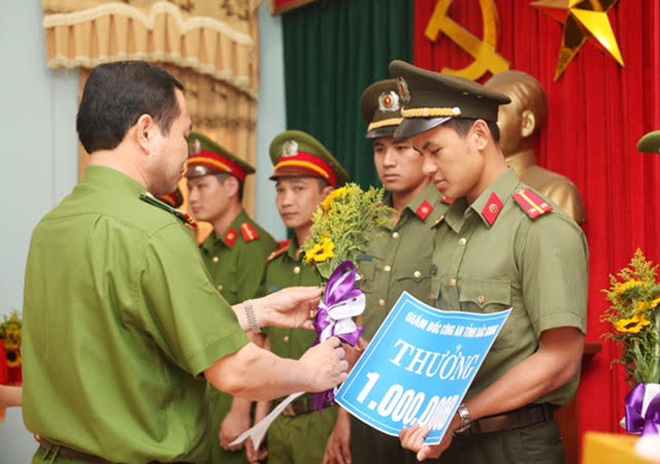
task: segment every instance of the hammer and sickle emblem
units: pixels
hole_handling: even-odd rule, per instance
[[[510,69],[509,63],[500,55],[496,51],[499,35],[499,17],[494,0],[479,0],[483,19],[483,40],[479,40],[476,36],[450,18],[447,14],[453,0],[438,0],[432,16],[426,28],[425,35],[433,42],[437,41],[441,32],[472,56],[475,60],[472,64],[462,69],[456,70],[444,67],[441,72],[445,74],[463,77],[475,81],[481,77],[488,71],[493,75]]]

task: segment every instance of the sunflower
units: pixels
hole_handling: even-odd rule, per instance
[[[638,314],[629,319],[621,319],[615,323],[616,330],[622,333],[638,333],[645,327],[652,323],[642,315]]]
[[[346,195],[347,191],[347,187],[342,187],[332,192],[325,198],[321,204],[323,211],[328,212],[332,204],[336,199],[341,198]]]
[[[314,262],[318,263],[322,263],[330,259],[335,257],[334,251],[335,245],[330,237],[322,237],[322,241],[320,244],[316,244],[310,251],[306,253],[306,263],[310,263]]]
[[[619,296],[637,289],[648,286],[648,284],[644,282],[637,280],[630,280],[620,284],[614,289],[612,293]]]

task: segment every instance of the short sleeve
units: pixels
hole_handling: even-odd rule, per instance
[[[144,251],[144,263],[136,279],[136,290],[141,306],[139,316],[144,324],[144,328],[152,335],[159,346],[179,366],[193,375],[198,375],[218,360],[235,353],[249,342],[229,304],[215,289],[192,236],[180,224],[172,224],[161,229],[150,238]]]
[[[588,246],[582,230],[569,218],[560,213],[553,213],[534,221],[527,221],[528,226],[516,239],[516,243],[522,244],[518,251],[524,304],[537,337],[545,330],[561,327],[575,327],[586,334],[587,301],[588,297]]]

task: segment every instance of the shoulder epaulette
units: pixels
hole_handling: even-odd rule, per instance
[[[288,241],[280,242],[281,248],[273,252],[266,258],[266,262],[268,263],[272,261],[286,252],[292,240],[286,240]]]
[[[191,216],[184,212],[172,207],[166,203],[159,200],[149,193],[148,192],[140,194],[140,199],[152,205],[160,208],[172,214],[185,224],[189,225],[195,228],[199,227],[198,226],[195,220]]]
[[[516,202],[531,219],[535,219],[553,210],[553,207],[545,200],[530,189],[519,189],[514,193],[513,197]]]
[[[417,216],[420,217],[424,222],[428,218],[431,213],[433,212],[434,208],[427,200],[424,200],[416,211]]]
[[[259,239],[259,235],[255,229],[252,224],[246,222],[241,225],[240,228],[241,233],[246,243]]]

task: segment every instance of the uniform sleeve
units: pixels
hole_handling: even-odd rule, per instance
[[[524,304],[537,337],[545,330],[561,327],[575,327],[586,334],[587,299],[588,295],[588,245],[580,228],[568,218],[559,213],[552,213],[533,222],[526,219],[528,228],[523,232],[524,237],[516,237],[516,243],[522,244],[518,251]]]
[[[241,328],[231,307],[215,289],[192,237],[179,223],[164,227],[147,241],[143,264],[135,281],[141,304],[140,313],[145,328],[153,337],[162,350],[177,364],[193,375],[198,375],[218,360],[236,352],[248,343],[247,336]]]

